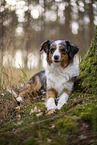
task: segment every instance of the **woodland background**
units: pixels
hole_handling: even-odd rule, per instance
[[[50,39],[56,40],[57,39],[69,40],[79,46],[80,50],[78,55],[76,59],[80,61],[83,56],[84,56],[88,49],[94,33],[95,31],[95,27],[97,24],[97,2],[94,0],[1,0],[0,3],[0,67],[6,67],[17,68],[21,69],[24,68],[25,70],[30,69],[36,69],[44,68],[46,65],[45,57],[47,57],[43,54],[41,55],[39,51],[40,50],[40,46],[43,41]]]

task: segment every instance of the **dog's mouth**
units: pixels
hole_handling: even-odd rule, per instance
[[[56,63],[60,63],[64,61],[64,60],[59,61],[55,60],[53,61]]]
[[[53,61],[56,63],[60,63],[62,61]]]

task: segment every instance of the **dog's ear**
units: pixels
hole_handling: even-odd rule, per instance
[[[44,50],[45,53],[47,53],[49,49],[50,44],[54,41],[52,40],[47,40],[41,44],[41,46],[40,51]]]
[[[77,47],[76,45],[71,43],[71,42],[67,40],[65,41],[67,45],[68,54],[71,59],[73,59],[74,55],[79,51],[78,45]]]

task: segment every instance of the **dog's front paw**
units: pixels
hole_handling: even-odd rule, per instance
[[[54,98],[49,98],[45,104],[47,108],[47,110],[53,110],[57,109],[57,105],[56,107]]]
[[[57,109],[61,109],[62,106],[66,103],[67,103],[68,97],[69,97],[68,94],[64,93],[60,96],[57,107]]]

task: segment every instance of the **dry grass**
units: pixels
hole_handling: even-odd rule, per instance
[[[26,71],[23,69],[17,69],[9,67],[8,68],[2,67],[0,70],[0,122],[1,126],[3,123],[3,126],[5,122],[8,122],[14,118],[15,115],[16,117],[16,111],[15,109],[17,105],[16,98],[15,100],[14,96],[7,91],[8,88],[11,89],[15,90],[18,95],[18,89],[23,82],[24,84],[24,82],[29,80],[35,73],[39,71],[40,70],[26,70]]]
[[[29,80],[35,73],[39,71],[40,70],[34,70],[36,69],[32,70],[19,69],[8,67],[9,68],[3,67],[0,69],[0,86],[3,88],[7,88],[9,85],[9,87],[22,85],[21,84],[21,83],[25,83],[24,82]]]
[[[13,98],[11,94],[8,94],[7,92],[3,92],[5,93],[0,94],[0,104],[1,102],[0,111],[0,124],[2,125],[3,123],[3,126],[5,122],[9,122],[9,120],[13,119],[13,116],[14,118],[16,111],[15,113],[15,108],[17,105],[15,98]]]

